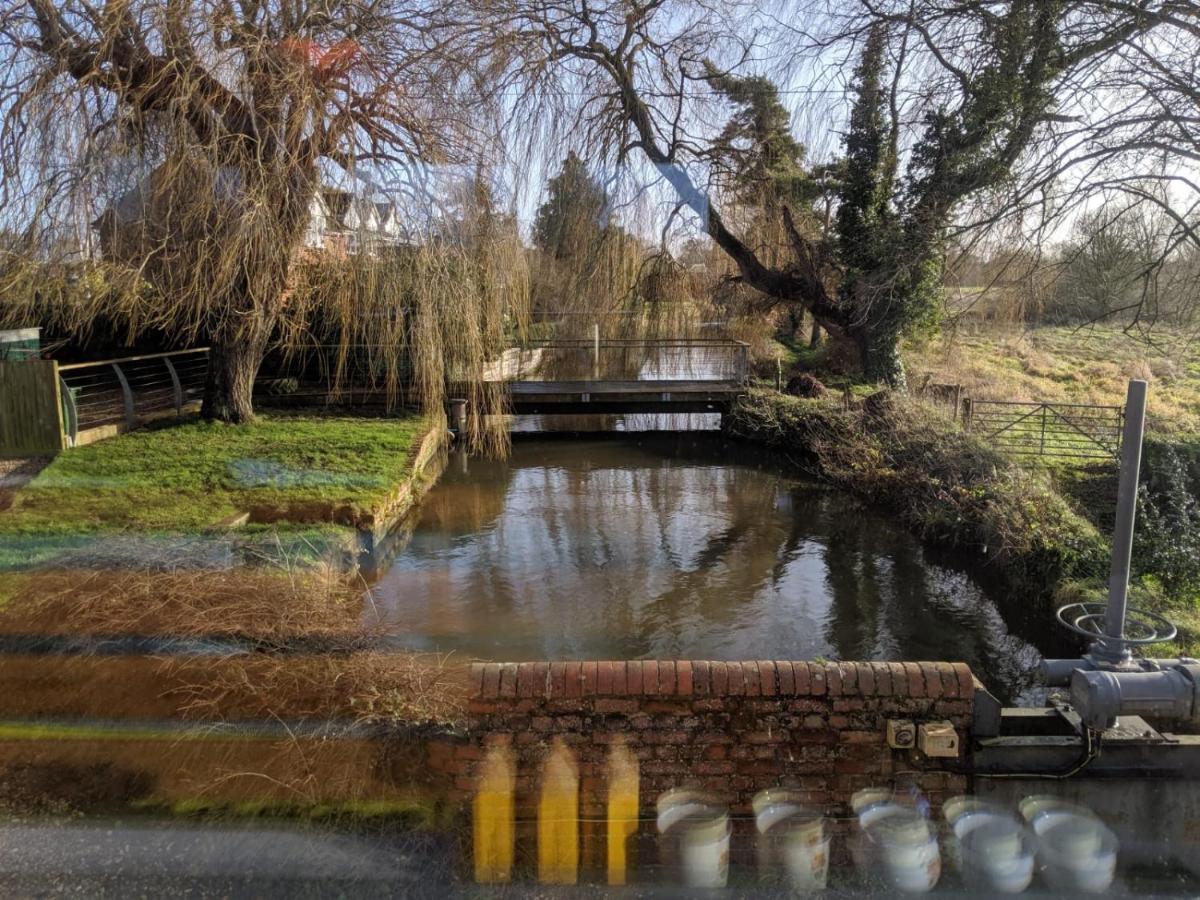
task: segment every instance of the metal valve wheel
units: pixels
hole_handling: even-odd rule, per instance
[[[1177,629],[1168,619],[1156,613],[1140,608],[1128,608],[1126,615],[1123,637],[1115,638],[1105,634],[1105,623],[1106,603],[1077,602],[1065,605],[1057,610],[1056,617],[1059,623],[1069,631],[1090,639],[1101,639],[1109,643],[1127,646],[1140,646],[1173,640],[1177,634]]]

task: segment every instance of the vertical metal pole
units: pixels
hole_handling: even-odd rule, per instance
[[[1133,542],[1137,494],[1147,398],[1147,382],[1142,380],[1130,380],[1127,391],[1118,493],[1107,606],[1105,614],[1105,636],[1118,639],[1123,637],[1126,614],[1129,576]],[[1108,656],[1123,657],[1129,652],[1119,644],[1107,649]]]
[[[1047,418],[1047,406],[1043,403],[1041,410],[1041,425],[1040,432],[1039,455],[1044,456],[1045,449],[1045,442]]]
[[[600,332],[598,323],[593,323],[593,341],[594,345],[593,362],[593,378],[598,380],[600,376]]]

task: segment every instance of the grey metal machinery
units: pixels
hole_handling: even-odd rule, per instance
[[[1085,725],[1097,731],[1113,727],[1119,716],[1135,715],[1200,721],[1200,662],[1190,658],[1150,659],[1134,657],[1132,648],[1172,640],[1176,634],[1175,626],[1158,614],[1128,606],[1128,588],[1146,407],[1147,382],[1133,379],[1128,386],[1122,441],[1117,508],[1107,604],[1080,602],[1060,607],[1056,617],[1065,628],[1092,641],[1088,652],[1078,660],[1045,660],[1042,673],[1050,686],[1070,686],[1071,701]]]

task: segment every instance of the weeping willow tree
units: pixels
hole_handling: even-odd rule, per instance
[[[469,246],[426,228],[418,250],[401,259],[363,251],[333,262],[315,277],[302,251],[319,210],[318,190],[332,171],[416,198],[425,168],[463,156],[472,108],[486,79],[470,78],[438,1],[410,6],[379,0],[130,0],[98,5],[81,0],[11,0],[0,7],[1,160],[6,224],[22,238],[4,257],[5,318],[46,322],[48,315],[79,334],[100,320],[116,323],[130,335],[155,327],[181,345],[205,339],[211,347],[203,415],[238,423],[253,419],[252,385],[268,347],[313,340],[321,322],[337,322],[336,340],[347,343],[370,337],[384,380],[398,388],[402,369],[410,369],[419,399],[436,409],[452,374],[481,365],[495,323],[515,294],[495,278],[504,243],[484,237]],[[75,272],[51,301],[42,287],[47,272]],[[101,290],[79,289],[79,273],[104,282]]]

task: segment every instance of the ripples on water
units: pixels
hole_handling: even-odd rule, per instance
[[[427,497],[411,541],[373,587],[374,609],[385,629],[406,646],[504,660],[551,658],[888,659],[965,661],[1007,700],[1025,692],[1040,656],[1032,644],[1010,632],[998,607],[965,567],[932,559],[920,543],[894,520],[827,486],[780,472],[779,466],[743,445],[723,443],[717,435],[692,434],[580,439],[519,439],[509,460],[453,458],[440,482]]]

